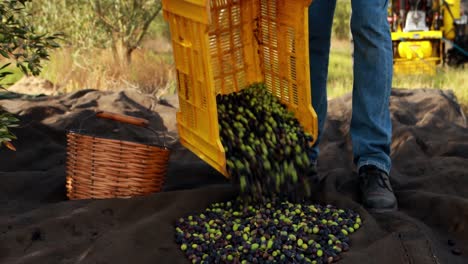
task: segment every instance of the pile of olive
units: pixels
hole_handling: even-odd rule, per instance
[[[202,213],[181,218],[176,223],[175,238],[181,249],[192,263],[331,263],[339,260],[341,252],[349,250],[349,235],[359,229],[362,223],[359,215],[350,210],[339,209],[329,205],[324,206],[275,200],[265,204],[247,205],[240,198],[234,201],[213,204]]]

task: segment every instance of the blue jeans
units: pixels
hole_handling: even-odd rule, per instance
[[[391,167],[390,150],[392,128],[389,107],[389,101],[391,90],[393,70],[393,56],[390,30],[387,20],[388,0],[351,0],[352,7],[351,28],[354,43],[353,88],[352,117],[350,131],[353,147],[354,162],[358,169],[364,165],[374,165],[385,172],[389,173]],[[313,0],[309,10],[309,44],[310,70],[312,93],[312,104],[318,116],[319,136],[311,156],[311,160],[317,160],[319,153],[318,143],[324,132],[324,125],[327,114],[327,84],[331,31],[334,12],[337,0]]]

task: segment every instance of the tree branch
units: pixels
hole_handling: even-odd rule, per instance
[[[95,13],[100,21],[104,24],[105,27],[112,32],[118,32],[118,29],[112,25],[112,23],[104,16],[102,12],[102,8],[100,2],[100,0],[95,0],[94,3],[95,9]]]
[[[162,8],[162,4],[160,3],[158,7],[157,7],[155,11],[149,18],[145,23],[142,29],[142,30],[137,38],[137,40],[134,46],[135,46],[135,48],[139,46],[144,36],[148,30],[151,23],[156,17],[158,15]]]

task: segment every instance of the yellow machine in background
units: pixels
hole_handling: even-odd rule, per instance
[[[394,74],[435,74],[437,65],[446,62],[450,65],[461,65],[468,61],[468,57],[466,52],[467,46],[467,36],[466,29],[467,19],[466,15],[462,15],[460,4],[460,0],[393,0],[389,6],[389,13],[388,20],[391,26],[394,57]],[[446,43],[452,46],[449,50]]]

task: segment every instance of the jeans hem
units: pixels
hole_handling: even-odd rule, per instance
[[[360,168],[366,165],[371,165],[375,166],[379,169],[383,171],[389,175],[390,170],[390,166],[388,166],[380,162],[373,160],[364,160],[358,162],[357,167],[357,168],[359,172]]]

